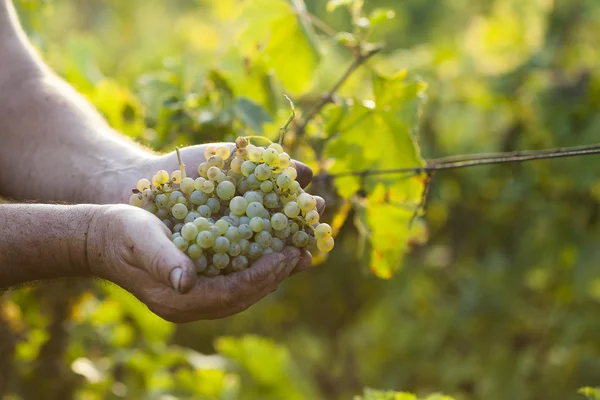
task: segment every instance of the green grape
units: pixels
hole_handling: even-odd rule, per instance
[[[239,241],[241,238],[241,236],[238,228],[234,226],[230,226],[225,233],[225,235],[232,243],[235,242]]]
[[[271,226],[270,219],[268,218],[263,218],[264,224],[264,226],[263,230],[272,234],[273,230]]]
[[[199,231],[209,230],[207,229],[209,229],[211,225],[207,218],[203,217],[198,217],[192,222],[195,224]]]
[[[192,241],[195,239],[199,232],[198,233],[198,229],[196,226],[193,222],[189,222],[184,224],[181,230],[181,233],[182,237],[188,241]]]
[[[195,183],[194,179],[187,177],[181,180],[180,189],[183,193],[188,194],[192,193],[194,190]]]
[[[238,137],[235,142],[237,148],[240,149],[246,148],[248,146],[248,142],[246,138],[242,137]]]
[[[264,181],[269,178],[270,178],[271,174],[271,170],[269,166],[265,164],[260,164],[254,169],[254,174],[259,181]]]
[[[248,254],[249,258],[253,260],[257,259],[262,255],[263,251],[262,247],[257,243],[256,242],[252,242],[249,249]]]
[[[272,143],[272,144],[268,146],[268,148],[276,150],[279,154],[282,154],[284,151],[282,146],[276,143]]]
[[[316,199],[311,195],[307,193],[301,193],[298,197],[298,204],[303,212],[304,213],[306,213],[316,208]]]
[[[214,181],[216,180],[219,173],[221,172],[219,168],[215,166],[210,166],[207,172],[207,176],[209,180]]]
[[[164,170],[161,170],[157,172],[155,176],[156,177],[156,181],[159,185],[163,185],[167,183],[169,180],[169,176],[168,172]]]
[[[315,229],[315,238],[318,240],[322,240],[322,241],[332,236],[332,229],[330,225],[325,223],[320,223]]]
[[[284,246],[284,241],[278,238],[272,238],[271,241],[271,246],[270,244],[271,249],[275,252],[280,252],[283,250]]]
[[[263,203],[263,196],[262,192],[256,191],[249,191],[244,194],[244,198],[247,202],[248,204],[254,202]]]
[[[213,145],[210,145],[205,148],[205,152],[204,154],[206,159],[209,159],[211,156],[216,155],[217,150],[217,146]]]
[[[220,203],[218,199],[214,198],[209,198],[206,205],[211,209],[211,215],[215,215],[219,212],[220,208]]]
[[[217,184],[222,183],[220,182],[226,181],[227,176],[221,171],[219,171],[215,179],[214,179]]]
[[[174,191],[170,193],[169,198],[169,205],[172,206],[176,204],[177,204],[177,199],[183,196],[183,193],[179,191]]]
[[[271,221],[271,226],[273,230],[278,231],[284,230],[288,225],[288,219],[286,215],[282,213],[275,213],[271,218],[270,223]]]
[[[173,226],[172,220],[171,222],[169,219],[163,219],[162,221],[165,226],[171,230],[172,230]]]
[[[266,164],[270,166],[271,165],[278,160],[279,156],[279,154],[276,149],[271,148],[267,148],[269,149],[264,150],[262,156],[263,159],[265,163]]]
[[[218,253],[214,254],[212,260],[213,264],[216,268],[223,269],[227,267],[229,263],[230,259],[229,255],[224,252],[222,253]]]
[[[290,166],[291,164],[291,160],[290,156],[286,153],[281,153],[283,154],[279,154],[279,167],[282,169],[284,169]]]
[[[211,217],[212,213],[212,212],[211,208],[207,205],[202,205],[198,207],[197,211],[200,215],[202,217],[207,218]]]
[[[168,204],[168,197],[164,194],[160,194],[156,196],[155,201],[157,207],[162,208],[166,207]]]
[[[199,177],[194,180],[194,189],[200,191],[201,191],[202,185],[203,182],[207,180],[206,179],[202,177]]]
[[[295,201],[291,201],[285,205],[283,210],[286,216],[290,218],[294,218],[298,216],[300,213],[300,208],[296,202]]]
[[[171,208],[171,212],[174,218],[178,219],[179,220],[183,220],[186,216],[188,212],[188,210],[186,206],[182,204],[178,203]]]
[[[247,178],[248,187],[252,190],[256,190],[260,188],[261,181],[257,178],[255,174],[250,174]]]
[[[198,259],[202,254],[202,249],[199,245],[194,243],[195,244],[192,244],[188,247],[187,252],[188,256],[194,260]]]
[[[251,202],[247,207],[246,211],[246,215],[250,218],[257,217],[262,217],[263,214],[265,210],[262,204],[258,202]]]
[[[291,184],[291,180],[289,176],[287,175],[279,174],[281,175],[277,176],[276,182],[278,187],[281,189],[287,189]]]
[[[241,252],[241,248],[239,243],[231,243],[228,252],[228,254],[233,257],[238,256]]]
[[[229,228],[229,223],[222,219],[219,219],[215,224],[215,225],[219,230],[221,235],[226,233],[228,228]]]
[[[271,246],[272,241],[272,237],[269,233],[265,231],[260,231],[262,232],[257,233],[255,237],[255,242],[259,244],[263,249],[265,249]]]
[[[258,232],[262,231],[264,227],[264,223],[261,217],[254,217],[250,220],[250,224],[249,225],[253,232]]]
[[[307,212],[305,216],[305,221],[311,225],[314,225],[318,223],[319,221],[319,215],[317,211],[316,210],[312,210],[308,212]]]
[[[292,235],[299,231],[299,227],[298,223],[294,222],[290,222],[288,226],[290,227],[290,232]]]
[[[241,250],[241,254],[248,254],[250,247],[250,241],[246,239],[242,239],[237,243],[239,243]]]
[[[244,148],[237,148],[236,151],[236,156],[241,159],[246,160],[248,159],[247,154],[247,150]]]
[[[164,219],[168,217],[169,215],[169,210],[166,208],[161,208],[156,212],[156,216],[161,219]]]
[[[211,181],[206,181],[202,183],[202,187],[201,189],[204,193],[209,194],[213,192],[214,190],[214,183]]]
[[[291,230],[288,225],[286,228],[282,230],[274,231],[274,236],[280,239],[285,240],[291,235]]]
[[[199,246],[204,249],[207,249],[212,247],[214,243],[214,238],[210,231],[201,231],[197,236],[196,241]]]
[[[295,180],[297,177],[297,170],[291,167],[288,167],[282,170],[281,174],[289,177],[291,181]]]
[[[324,239],[317,239],[317,248],[321,251],[325,252],[329,252],[333,249],[334,245],[334,240],[332,236],[330,236]]]
[[[212,155],[214,156],[209,157],[206,162],[209,167],[208,173],[210,178],[210,168],[215,167],[220,170],[224,167],[224,159],[217,155]]]
[[[250,228],[249,224],[240,224],[238,228],[239,233],[242,239],[249,239],[252,237],[253,233],[252,229]]]
[[[197,205],[202,205],[207,203],[208,197],[205,193],[199,190],[195,190],[191,193],[190,198],[192,204]]]
[[[242,179],[238,181],[237,188],[238,193],[242,194],[242,195],[246,193],[249,189],[249,184],[248,186],[247,178],[242,178]]]
[[[229,214],[230,224],[235,227],[237,227],[239,226],[239,222],[240,218],[236,215],[235,214],[230,212]]]
[[[146,189],[142,192],[142,196],[143,200],[148,202],[153,200],[154,199],[154,195],[151,189]]]
[[[220,236],[215,239],[213,246],[214,251],[218,253],[226,253],[229,249],[230,245],[230,241],[225,237],[224,236]]]
[[[293,234],[292,238],[292,242],[294,246],[299,247],[306,247],[309,241],[309,236],[306,232],[302,231],[298,231]]]
[[[229,205],[230,208],[233,213],[240,216],[245,214],[248,203],[248,202],[244,197],[240,196],[235,196],[237,197],[232,198]]]
[[[143,208],[147,211],[155,215],[158,210],[157,206],[153,203],[150,203],[143,206]]]
[[[218,146],[216,151],[216,155],[220,157],[224,160],[227,160],[230,156],[231,152],[229,148],[226,146],[220,145],[222,146]]]
[[[300,183],[297,181],[292,181],[292,182],[289,189],[292,193],[297,195],[303,192]]]
[[[188,241],[186,240],[182,237],[175,237],[177,238],[173,239],[173,243],[182,251],[186,251],[188,247]]]
[[[180,170],[175,170],[171,175],[172,182],[176,184],[180,184],[182,180],[182,175]]]
[[[239,255],[241,256],[234,257],[231,261],[232,268],[235,272],[239,272],[247,268],[249,263],[247,258],[245,256]]]
[[[139,192],[143,192],[144,190],[152,188],[151,187],[151,183],[148,179],[142,178],[136,183],[136,188]]]
[[[258,147],[253,145],[247,145],[246,149],[248,153],[248,159],[251,161],[256,163],[261,161],[262,159],[262,154],[264,150],[262,147]]]
[[[221,230],[215,225],[211,225],[209,229],[209,231],[215,239],[221,236]]]
[[[231,182],[234,186],[234,188],[237,184],[237,179],[233,176],[227,175],[226,177],[226,181],[227,181]]]
[[[194,260],[194,265],[196,269],[197,273],[201,273],[205,271],[208,265],[207,257],[203,254],[201,254],[198,258]],[[189,248],[188,251],[189,253]]]
[[[183,223],[179,222],[180,223],[176,223],[173,227],[173,232],[180,232],[182,227],[183,227]]]
[[[129,204],[136,207],[141,207],[143,203],[143,198],[141,194],[132,194],[129,199]]]
[[[180,196],[182,197],[177,198],[177,203],[182,204],[187,206],[187,200],[184,196]]]
[[[218,184],[216,191],[219,198],[225,200],[229,200],[233,198],[235,194],[235,185],[229,181],[226,180]]]
[[[245,215],[241,216],[240,215],[239,221],[240,219],[240,225],[245,224],[249,224],[250,218]]]
[[[153,187],[158,188],[160,186],[162,186],[158,183],[157,178],[155,174],[152,178],[151,182]]]
[[[220,275],[220,269],[217,268],[213,265],[208,265],[204,272],[204,275],[208,277],[216,277],[216,276]]]
[[[256,165],[254,162],[250,161],[244,161],[241,166],[241,173],[246,177],[253,173],[256,167]]]
[[[236,157],[231,161],[230,166],[231,170],[237,173],[241,173],[241,167],[244,161],[244,160],[238,157]]]
[[[197,171],[200,177],[206,178],[207,176],[207,171],[209,167],[206,162],[204,162],[200,164]]]
[[[272,209],[279,208],[280,206],[280,200],[278,195],[274,192],[270,192],[264,196],[264,200],[263,202],[266,207]]]
[[[260,186],[260,190],[264,193],[268,193],[272,192],[274,186],[272,181],[268,180],[264,180],[266,181],[261,182]]]
[[[182,236],[180,232],[175,232],[173,233],[172,234],[170,238],[172,242],[175,238],[180,237]]]

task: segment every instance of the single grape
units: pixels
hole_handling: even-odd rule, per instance
[[[253,234],[253,230],[250,228],[249,224],[240,224],[238,228],[239,233],[242,239],[249,239],[251,238]]]
[[[306,213],[316,208],[316,199],[311,195],[307,193],[301,193],[298,197],[298,204],[303,212],[304,213]]]
[[[232,212],[236,215],[240,216],[245,214],[248,203],[248,202],[244,197],[240,196],[235,196],[237,197],[232,198],[230,202],[229,206]]]
[[[215,277],[219,275],[221,270],[213,265],[208,265],[204,272],[204,275],[208,277]]]
[[[175,223],[175,225],[173,227],[172,231],[175,232],[180,232],[182,227],[183,227],[184,224],[180,222],[179,223]],[[174,220],[173,222],[175,222]]]
[[[211,225],[209,229],[209,231],[215,239],[221,236],[221,230],[215,225]]]
[[[308,212],[307,212],[305,216],[305,221],[311,225],[314,225],[318,223],[319,221],[319,215],[317,211],[316,210],[312,210]]]
[[[250,161],[244,161],[241,166],[241,173],[246,177],[253,173],[256,167],[256,165],[254,162]]]
[[[174,244],[182,251],[186,251],[188,247],[188,241],[182,237],[176,237],[173,241]]]
[[[207,218],[203,217],[198,217],[193,221],[196,226],[200,232],[201,231],[207,230],[209,229],[211,225]]]
[[[257,178],[255,174],[250,174],[247,178],[248,187],[252,190],[258,190],[260,187],[261,181]]]
[[[158,210],[157,206],[154,203],[150,203],[143,206],[143,208],[147,211],[153,214],[156,214]]]
[[[274,186],[272,181],[268,180],[264,180],[266,181],[261,182],[260,186],[260,190],[264,193],[268,193],[272,192]]]
[[[271,227],[276,231],[280,231],[285,229],[288,225],[288,219],[286,215],[282,213],[275,213],[271,218]]]
[[[230,156],[231,152],[229,148],[226,146],[219,146],[216,151],[216,155],[220,157],[224,160],[227,160]]]
[[[315,236],[317,240],[321,240],[322,241],[332,236],[332,229],[330,225],[325,223],[320,223],[315,229]]]
[[[230,245],[230,241],[225,237],[224,236],[220,236],[215,239],[213,246],[214,251],[218,253],[226,253],[229,249]]]
[[[247,178],[242,178],[242,179],[238,181],[237,188],[238,193],[242,194],[242,195],[246,193],[249,189],[249,184],[248,186]]]
[[[207,180],[206,179],[202,177],[199,177],[194,180],[194,189],[200,191],[202,187],[202,183]]]
[[[235,227],[237,227],[239,226],[239,222],[240,218],[236,215],[234,213],[230,212],[229,214],[230,224]]]
[[[228,222],[222,219],[219,219],[215,224],[216,227],[219,228],[220,234],[224,234],[226,233],[229,226]]]
[[[180,232],[175,232],[173,233],[172,234],[170,238],[172,242],[175,238],[180,237],[182,236]]]
[[[153,187],[158,188],[160,186],[162,186],[158,183],[157,178],[155,174],[152,178],[151,182]]]
[[[284,152],[283,147],[280,145],[276,143],[273,143],[267,147],[275,150],[280,154]]]
[[[225,200],[229,200],[233,198],[235,194],[235,188],[234,184],[229,181],[226,180],[218,184],[216,191],[219,198]]]
[[[191,177],[187,177],[181,180],[180,189],[183,193],[188,194],[192,193],[194,190],[195,183],[194,179],[190,178]]]
[[[169,180],[169,176],[168,172],[164,170],[161,170],[156,173],[156,180],[159,185],[163,185],[167,183]]]
[[[257,259],[262,255],[263,251],[262,247],[257,243],[256,242],[252,242],[249,249],[248,254],[249,258],[253,260]]]
[[[211,208],[207,205],[200,205],[197,210],[201,217],[207,218],[211,217],[212,213],[212,212]]]
[[[323,239],[317,239],[317,248],[321,251],[325,252],[329,252],[333,249],[334,245],[334,240],[332,236],[328,236],[327,238]]]
[[[300,183],[297,181],[292,181],[292,182],[289,189],[293,194],[297,195],[303,192]]]
[[[191,241],[196,240],[195,239],[199,232],[198,233],[198,229],[196,226],[193,222],[189,222],[184,224],[181,230],[181,236],[188,241]]]
[[[219,171],[215,179],[213,180],[217,183],[215,184],[218,184],[226,180],[227,180],[227,176],[221,171]]]
[[[242,271],[248,267],[248,259],[244,256],[236,256],[238,257],[234,257],[231,261],[232,269],[236,272]]]
[[[246,149],[248,153],[248,159],[253,162],[260,162],[262,159],[262,154],[264,150],[262,147],[260,147],[252,145],[247,145]]]
[[[205,162],[204,162],[200,164],[197,171],[200,177],[206,178],[207,176],[207,171],[209,167],[207,163]]]
[[[171,192],[169,196],[169,205],[173,206],[173,205],[177,204],[177,199],[183,196],[183,193],[179,191],[176,190],[176,191]]]
[[[225,252],[221,253],[214,254],[212,260],[213,264],[216,268],[223,269],[229,264],[230,258]]]
[[[290,166],[291,165],[291,161],[290,156],[286,153],[281,153],[283,154],[279,154],[279,167],[282,169],[284,169]]]
[[[169,210],[166,208],[159,208],[156,213],[156,216],[161,219],[164,219],[168,217],[169,215]]]
[[[244,198],[247,202],[248,204],[254,202],[263,203],[263,196],[262,192],[256,191],[249,191],[244,194]]]
[[[244,160],[238,157],[236,157],[231,161],[230,166],[231,170],[237,173],[241,173],[241,167],[244,161]]]
[[[264,208],[262,204],[258,202],[251,202],[248,206],[246,210],[246,215],[251,218],[256,217],[262,217],[263,214],[265,209]]]
[[[295,201],[291,201],[284,206],[284,214],[290,218],[294,218],[297,217],[300,213],[300,208],[296,202]]]
[[[202,205],[207,203],[208,197],[205,193],[199,190],[195,190],[191,193],[190,198],[192,204],[197,205]]]
[[[279,157],[279,153],[275,149],[271,148],[267,148],[267,149],[263,151],[262,157],[265,163],[266,164],[270,166],[274,163],[277,158],[277,161]]]
[[[141,207],[143,203],[143,198],[141,194],[133,194],[130,196],[129,203],[131,205],[137,207]]]
[[[239,148],[237,149],[236,150],[236,155],[239,159],[240,158],[244,160],[247,160],[248,156],[247,155],[247,150],[244,148]]]
[[[198,258],[194,260],[194,263],[197,273],[201,273],[205,271],[208,265],[207,257],[203,254],[201,254]],[[188,251],[189,253],[189,248]]]
[[[168,219],[163,219],[162,221],[165,226],[171,230],[172,230],[174,224]]]
[[[234,185],[234,188],[237,184],[237,180],[234,176],[230,176],[228,173],[225,180],[229,181],[230,182]]]
[[[238,256],[241,252],[241,248],[239,244],[240,243],[231,243],[228,252],[228,254],[233,257]]]
[[[143,178],[137,181],[136,187],[139,192],[143,192],[144,190],[152,188],[151,187],[151,182],[147,179]]]
[[[198,245],[204,249],[207,249],[212,247],[214,243],[214,238],[210,231],[201,231],[197,236],[196,241]]]
[[[211,209],[211,215],[216,215],[219,211],[221,206],[219,200],[215,198],[209,198],[206,205]]]
[[[168,197],[164,194],[158,194],[155,199],[155,201],[156,205],[160,208],[163,208],[167,206],[168,204]]]
[[[260,164],[255,168],[254,173],[256,177],[259,181],[264,181],[269,178],[270,178],[271,174],[271,170],[269,166],[265,164]]]
[[[214,181],[216,180],[219,173],[221,173],[220,167],[212,166],[208,169],[207,174],[207,176],[209,180]]]
[[[238,228],[234,226],[230,226],[227,230],[225,234],[225,235],[232,243],[235,242],[239,241],[241,238],[241,236]]]
[[[250,241],[246,239],[242,239],[237,243],[239,243],[241,250],[241,254],[248,254],[250,247]]]
[[[250,218],[244,215],[242,217],[241,215],[239,219],[240,221],[240,225],[245,224],[249,224]]]
[[[212,193],[214,190],[214,183],[211,181],[206,181],[204,182],[203,182],[201,190],[205,193],[208,194]]]
[[[187,200],[184,196],[180,196],[182,197],[177,198],[177,203],[182,204],[187,206]]]
[[[272,238],[271,241],[271,249],[275,252],[280,252],[283,250],[285,243],[284,245],[284,241],[278,238]]]
[[[291,235],[291,230],[288,225],[285,229],[277,231],[274,231],[274,236],[280,239],[285,240]]]
[[[209,157],[206,162],[209,167],[209,175],[210,173],[210,168],[215,167],[220,170],[224,167],[224,159],[218,155],[214,155],[210,157]]]
[[[182,174],[180,170],[175,170],[171,175],[172,182],[176,184],[180,184],[182,180]]]
[[[205,152],[204,154],[206,159],[208,159],[212,156],[216,154],[217,150],[217,147],[213,145],[210,145],[205,148]]]
[[[270,247],[272,242],[272,237],[269,233],[265,231],[260,231],[262,232],[257,233],[255,237],[255,242],[259,244],[263,249]]]
[[[148,188],[149,189],[144,189],[144,191],[142,193],[142,197],[144,201],[148,202],[153,200],[154,198],[154,194],[152,190]]]
[[[264,223],[262,218],[258,217],[254,217],[250,220],[250,224],[249,225],[253,232],[259,232],[263,230],[264,228]]]
[[[287,189],[291,184],[291,180],[289,176],[288,175],[280,174],[281,175],[277,176],[276,182],[278,187],[281,189]]]
[[[309,240],[309,236],[306,232],[302,231],[298,231],[293,234],[292,238],[292,242],[294,246],[299,247],[304,247],[308,244]]]
[[[266,207],[272,209],[279,208],[280,206],[280,200],[278,195],[274,192],[270,192],[264,196],[264,198],[263,202]]]
[[[188,247],[187,252],[188,256],[194,260],[198,259],[202,254],[203,252],[201,247],[197,244],[193,243]]]
[[[238,137],[235,142],[237,148],[238,148],[242,149],[247,147],[248,146],[248,142],[246,138],[242,137]]]
[[[291,181],[295,180],[297,177],[297,172],[295,168],[292,168],[291,166],[286,168],[280,173],[283,175],[285,175],[289,177]]]
[[[186,206],[182,204],[178,203],[171,208],[171,212],[174,218],[178,219],[179,220],[183,220],[186,216],[188,212],[188,210]]]
[[[289,226],[290,230],[290,232],[292,235],[299,231],[299,227],[298,223],[291,221],[288,226]]]

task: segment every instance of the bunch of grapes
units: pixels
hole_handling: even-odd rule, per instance
[[[246,138],[238,137],[233,155],[227,145],[208,146],[205,151],[206,161],[197,166],[199,177],[195,179],[186,176],[185,167],[178,152],[180,168],[170,174],[164,170],[158,171],[151,179],[139,179],[129,201],[131,205],[141,207],[159,217],[172,232],[171,241],[193,260],[198,272],[207,276],[232,273],[249,267],[253,261],[265,254],[282,251],[286,245],[326,252],[332,251],[334,244],[331,227],[325,223],[320,223],[315,198],[304,191],[296,180],[297,174],[295,165],[279,144],[273,143],[266,148],[250,144]]]

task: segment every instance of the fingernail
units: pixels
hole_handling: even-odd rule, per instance
[[[182,274],[182,269],[178,267],[172,270],[170,274],[170,282],[172,286],[175,290],[180,291],[180,286]]]

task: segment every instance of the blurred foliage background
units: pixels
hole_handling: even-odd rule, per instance
[[[593,389],[577,391],[582,386],[600,385],[600,207],[600,163],[593,157],[440,172],[433,177],[426,212],[409,230],[409,223],[424,187],[422,176],[316,179],[310,190],[329,201],[325,220],[332,221],[337,233],[335,250],[310,271],[287,280],[278,291],[242,314],[226,319],[175,326],[159,319],[121,289],[106,284],[75,281],[55,282],[4,294],[0,310],[0,394],[16,399],[198,398],[203,399],[350,399],[368,387],[415,392],[419,397],[440,391],[459,399],[523,400],[593,398]],[[95,104],[115,128],[159,152],[175,146],[232,139],[244,132],[274,138],[290,110],[282,94],[290,94],[303,116],[314,107],[353,61],[353,40],[384,45],[382,51],[354,72],[334,98],[304,129],[298,122],[286,143],[293,155],[322,173],[422,165],[422,157],[580,145],[597,142],[600,132],[600,3],[594,0],[404,0],[365,0],[363,18],[351,17],[352,1],[284,0],[126,0],[17,0],[16,5],[27,33],[51,67]],[[412,395],[366,391],[363,398],[413,399]]]

